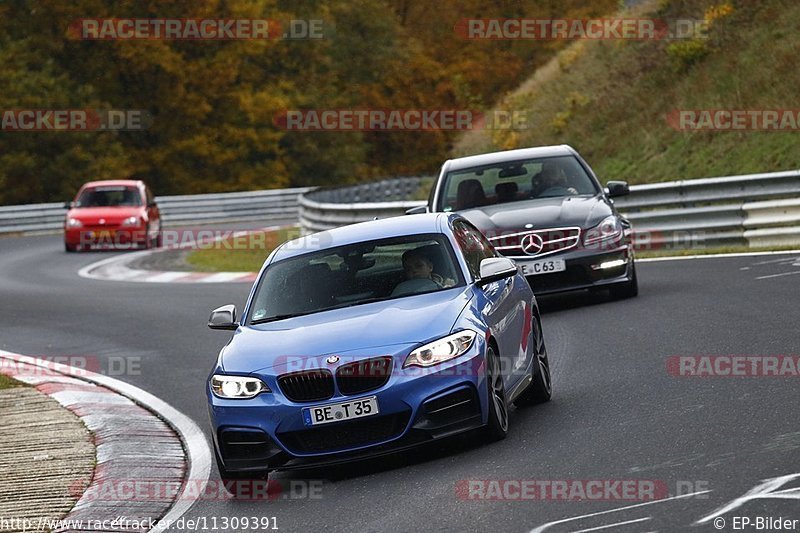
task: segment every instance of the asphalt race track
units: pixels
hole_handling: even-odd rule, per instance
[[[692,527],[694,523],[747,493],[766,479],[800,473],[799,377],[679,377],[666,371],[669,356],[722,355],[800,355],[800,276],[800,260],[793,254],[640,263],[640,297],[625,301],[609,301],[605,296],[580,294],[542,299],[544,329],[554,375],[554,399],[548,405],[512,411],[510,437],[499,443],[484,446],[472,435],[452,440],[445,445],[331,469],[278,473],[280,481],[323,480],[319,498],[279,498],[273,501],[200,501],[184,516],[194,518],[272,516],[281,531],[529,531],[553,521],[572,519],[545,529],[549,531],[716,531],[711,521]],[[59,236],[0,238],[0,348],[22,354],[51,356],[141,357],[141,370],[117,377],[160,397],[207,429],[205,380],[218,351],[229,336],[205,328],[210,309],[231,302],[241,309],[250,287],[246,284],[156,284],[97,281],[79,278],[78,269],[113,253],[65,254]],[[643,506],[636,501],[482,501],[460,499],[455,488],[466,480],[655,480],[668,486],[670,497],[700,491],[700,496],[668,499]],[[800,490],[779,498],[740,501],[741,506],[724,515],[729,531],[734,516],[800,518]],[[800,486],[800,479],[788,480],[768,490],[784,490]]]

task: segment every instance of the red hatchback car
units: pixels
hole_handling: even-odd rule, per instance
[[[68,210],[65,220],[64,231],[64,244],[67,252],[90,248],[123,247],[127,248],[138,247],[148,248],[161,246],[161,225],[160,214],[152,193],[142,181],[134,180],[110,180],[90,182],[83,185],[72,202],[68,202],[65,206]]]

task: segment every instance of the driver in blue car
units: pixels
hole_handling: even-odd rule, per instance
[[[572,186],[560,167],[553,162],[545,161],[542,165],[541,171],[532,178],[532,197],[560,196],[578,194],[578,191]]]
[[[420,292],[425,292],[455,286],[455,280],[448,278],[444,278],[433,271],[434,266],[432,261],[425,252],[419,249],[412,249],[403,253],[402,258],[403,267],[407,279],[399,284],[395,288],[392,293],[392,296],[398,296]]]

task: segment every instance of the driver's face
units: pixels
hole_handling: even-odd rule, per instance
[[[542,172],[542,176],[543,180],[547,183],[556,184],[560,183],[563,181],[561,176],[557,169],[551,168],[545,168]]]
[[[403,264],[406,275],[409,279],[424,278],[430,278],[433,268],[431,262],[422,257],[409,257]]]

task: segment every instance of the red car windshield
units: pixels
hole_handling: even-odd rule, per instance
[[[93,207],[134,206],[142,206],[141,196],[136,188],[123,186],[107,186],[103,187],[90,188],[83,190],[74,206],[78,208]]]

